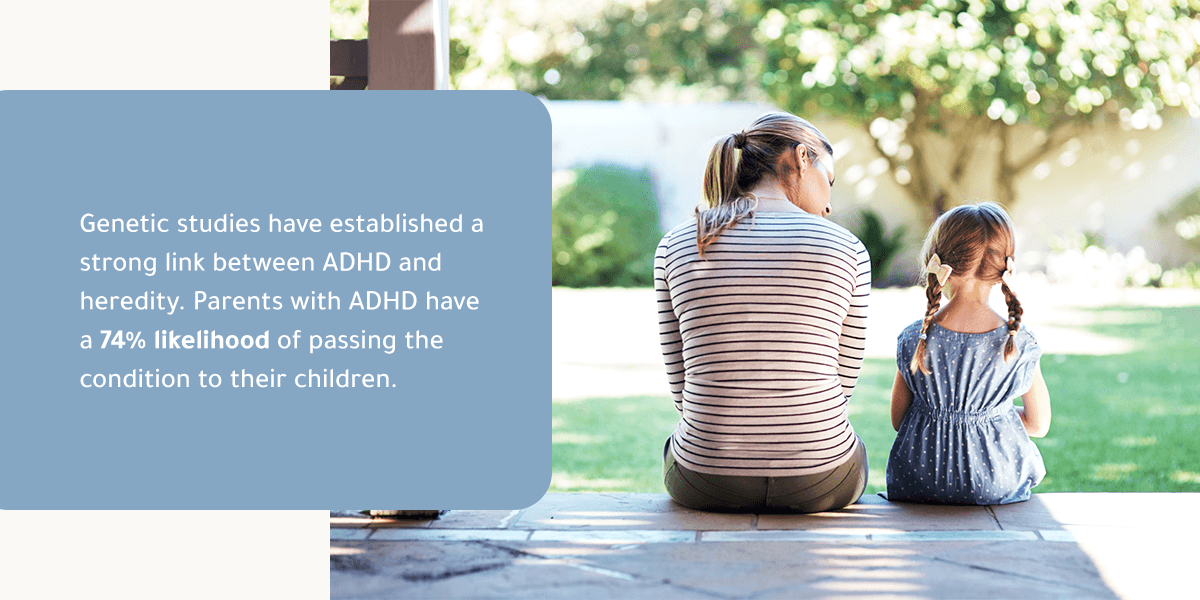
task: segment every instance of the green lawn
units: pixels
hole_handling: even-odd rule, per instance
[[[1049,436],[1036,441],[1044,457],[1049,475],[1035,491],[1121,491],[1200,492],[1200,317],[1200,307],[1152,309],[1116,308],[1095,311],[1098,324],[1087,328],[1098,334],[1132,340],[1138,347],[1131,353],[1111,356],[1047,355],[1042,358],[1042,369],[1052,396],[1053,420]],[[597,398],[553,404],[553,478],[550,491],[586,491],[661,492],[661,454],[664,442],[678,420],[668,395],[624,398]],[[884,466],[894,435],[888,416],[890,388],[895,372],[894,360],[867,360],[851,405],[851,422],[868,447],[871,470],[868,492],[884,490]]]

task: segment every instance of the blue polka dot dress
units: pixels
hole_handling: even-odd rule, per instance
[[[927,333],[926,363],[932,375],[908,370],[919,339],[921,321],[914,322],[897,337],[897,362],[900,373],[913,394],[912,403],[901,424],[889,456],[886,473],[889,500],[930,503],[991,505],[1025,501],[1046,473],[1040,452],[1026,433],[1012,400],[1030,391],[1041,350],[1031,332],[1024,325],[1014,337],[1018,353],[1007,365],[1001,351],[1009,335],[1006,326],[986,333],[958,333],[932,323]]]

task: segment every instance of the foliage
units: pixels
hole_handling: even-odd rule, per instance
[[[451,82],[458,89],[513,88],[554,99],[606,100],[610,99],[679,100],[769,99],[782,108],[807,116],[824,114],[856,123],[867,131],[891,173],[928,220],[967,197],[965,178],[972,165],[985,165],[992,175],[995,199],[1010,206],[1017,200],[1015,182],[1096,120],[1111,121],[1133,129],[1159,128],[1166,110],[1176,106],[1200,118],[1200,0],[917,0],[848,0],[801,4],[787,0],[555,0],[456,0],[451,5]]]
[[[757,22],[735,8],[735,2],[694,0],[648,2],[642,1],[527,2],[523,1],[459,0],[451,4],[451,75],[454,88],[515,88],[552,99],[585,99],[590,100],[691,98],[720,101],[759,89],[757,75],[762,69],[762,52],[752,36]]]
[[[330,0],[330,39],[367,39],[367,0]]]
[[[1102,233],[1097,231],[1083,231],[1081,232],[1074,231],[1061,235],[1052,236],[1047,243],[1054,252],[1064,252],[1074,250],[1083,251],[1090,247],[1096,247],[1101,249],[1105,249],[1105,241]]]
[[[1016,199],[1014,181],[1093,120],[1114,119],[1131,128],[1160,127],[1165,107],[1181,107],[1200,118],[1200,22],[1196,18],[1200,0],[1084,0],[1070,3],[1062,0],[939,0],[901,3],[890,0],[840,1],[805,4],[760,0],[765,14],[757,31],[767,51],[766,88],[777,104],[802,114],[822,112],[852,121],[867,129],[895,177],[930,218],[962,200],[963,177],[982,138],[993,138],[1000,148],[991,159],[998,201],[1009,205]],[[1032,148],[1019,155],[1014,132],[1019,123],[1030,123],[1040,130]],[[948,164],[934,164],[938,155],[949,157]]]
[[[1181,107],[1200,117],[1200,0],[1023,0],[839,1],[800,4],[783,0],[649,2],[644,0],[592,1],[582,3],[466,0],[453,7],[452,77],[457,87],[514,87],[555,99],[758,99],[763,89],[778,106],[803,115],[825,114],[855,122],[866,129],[897,180],[928,218],[965,199],[964,177],[975,159],[989,163],[997,200],[1010,206],[1016,199],[1015,181],[1096,119],[1117,121],[1130,128],[1158,128],[1167,107]],[[990,137],[1000,150],[976,153]],[[1022,125],[1033,127],[1032,136],[1016,133]]]
[[[904,236],[907,229],[903,226],[898,227],[889,233],[882,219],[874,210],[867,209],[860,212],[858,228],[853,231],[866,248],[871,259],[872,269],[872,281],[876,288],[882,286],[891,271],[892,263],[904,246]]]
[[[603,286],[645,286],[653,283],[653,257],[661,232],[659,228],[657,203],[649,172],[612,165],[597,165],[573,171],[554,191],[552,215],[552,238],[553,284],[574,287]]]
[[[1073,232],[1062,236],[1055,236],[1049,239],[1051,250],[1045,261],[1047,279],[1054,283],[1081,284],[1096,286],[1134,286],[1200,289],[1200,266],[1193,261],[1175,269],[1165,269],[1159,264],[1148,260],[1145,250],[1139,245],[1124,253],[1106,245],[1103,236],[1096,232]],[[1187,196],[1174,208],[1183,208],[1185,213],[1195,200]]]
[[[1193,262],[1189,262],[1181,267],[1168,270],[1163,272],[1159,282],[1162,287],[1200,289],[1200,265]]]
[[[1106,245],[1102,235],[1096,232],[1075,232],[1060,236],[1054,236],[1049,241],[1051,250],[1045,261],[1047,278],[1053,283],[1083,284],[1108,287],[1139,286],[1162,287],[1165,274],[1161,265],[1148,260],[1144,248],[1137,246],[1124,253]]]
[[[1200,252],[1200,188],[1197,188],[1176,201],[1172,207],[1158,215],[1158,224],[1170,227],[1191,249]]]

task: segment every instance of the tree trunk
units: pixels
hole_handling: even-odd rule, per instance
[[[934,192],[935,185],[931,178],[923,167],[923,154],[920,148],[919,140],[914,137],[910,137],[908,132],[915,129],[910,126],[902,141],[913,148],[913,155],[907,167],[912,179],[906,184],[901,184],[902,188],[912,204],[925,210],[927,215],[932,209],[933,217],[926,220],[926,226],[941,213],[934,207],[941,205],[943,193],[939,195]],[[878,155],[886,160],[889,166],[888,172],[894,176],[903,165],[893,156],[883,151],[880,141],[870,134],[869,123],[866,127],[867,135],[871,137]]]
[[[1012,204],[1016,201],[1015,182],[1017,175],[1017,170],[1009,159],[1011,127],[1006,125],[999,125],[1000,149],[998,153],[998,164],[996,172],[996,196],[999,203],[1011,212]]]

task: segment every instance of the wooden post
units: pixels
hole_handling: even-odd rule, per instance
[[[368,35],[368,86],[374,90],[431,90],[438,88],[439,52],[441,21],[441,9],[437,0],[369,0]]]
[[[330,40],[330,76],[344,76],[342,83],[333,89],[344,90],[362,90],[366,88],[368,80],[368,70],[367,66],[368,52],[368,40]]]

